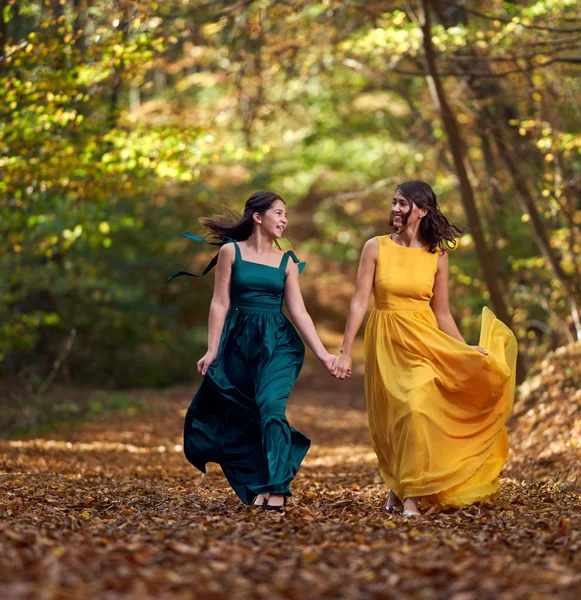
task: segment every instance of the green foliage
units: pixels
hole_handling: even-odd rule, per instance
[[[160,385],[190,378],[203,348],[211,281],[164,281],[169,273],[180,268],[200,266],[211,254],[178,237],[186,228],[199,232],[196,219],[225,205],[238,209],[252,189],[271,187],[288,199],[291,239],[331,264],[346,263],[351,274],[364,240],[387,231],[391,192],[398,181],[419,177],[433,184],[445,213],[463,225],[465,221],[444,130],[423,74],[421,34],[415,18],[399,5],[309,1],[296,6],[273,2],[92,2],[77,12],[74,2],[8,2],[3,17],[6,25],[0,81],[4,93],[0,121],[0,272],[0,375],[16,374],[32,389],[43,382],[65,352],[60,378],[109,385]],[[484,1],[452,23],[435,22],[433,36],[444,81],[466,141],[466,153],[488,243],[497,249],[503,286],[524,351],[537,355],[571,338],[570,305],[538,246],[501,153],[492,143],[493,165],[486,165],[482,139],[491,135],[480,119],[485,108],[502,124],[507,147],[519,160],[563,270],[572,281],[580,278],[581,125],[578,114],[579,81],[568,59],[579,55],[578,37],[564,33],[575,3],[544,0],[525,6],[506,2],[502,13],[496,4]],[[489,298],[469,231],[453,254],[451,274],[455,315],[471,340],[478,334],[477,314]],[[306,286],[307,305],[328,306]],[[470,94],[464,81],[478,76],[479,95]],[[501,202],[493,195],[492,182],[501,190]],[[74,329],[76,336],[68,354],[66,344]],[[327,324],[339,329],[342,317]]]
[[[146,406],[142,399],[124,394],[118,393],[111,394],[101,393],[94,393],[89,399],[86,406],[86,411],[91,414],[94,415],[107,411],[116,410],[131,413],[135,412],[139,410],[144,410]]]
[[[124,11],[111,11],[104,2],[90,7],[91,29],[79,30],[74,11],[55,3],[39,14],[35,3],[22,3],[19,14],[21,38],[7,45],[5,67],[0,73],[0,85],[5,92],[0,129],[0,193],[4,199],[0,211],[4,233],[2,239],[0,297],[0,358],[6,374],[47,373],[72,329],[78,333],[67,364],[74,379],[100,381],[114,385],[159,384],[190,375],[193,358],[170,348],[186,346],[190,353],[201,348],[201,340],[175,318],[186,302],[164,284],[168,273],[184,259],[168,241],[179,234],[197,214],[183,205],[184,181],[190,184],[187,194],[195,193],[201,169],[235,151],[216,148],[212,136],[195,124],[137,123],[127,104],[127,86],[146,88],[152,60],[160,58],[167,41],[159,30],[159,19],[143,4],[131,20]]]
[[[0,429],[2,438],[15,436],[38,435],[73,425],[83,420],[94,418],[98,415],[110,411],[119,413],[130,414],[148,411],[150,408],[146,401],[137,396],[119,393],[94,392],[81,395],[70,395],[60,392],[29,396],[25,399],[21,397],[5,398],[0,411]]]

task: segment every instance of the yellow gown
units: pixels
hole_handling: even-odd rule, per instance
[[[389,487],[402,501],[409,497],[426,497],[440,505],[463,506],[493,496],[499,489],[498,478],[508,455],[508,439],[505,425],[514,400],[517,342],[513,333],[486,308],[483,312],[479,345],[490,353],[485,355],[441,331],[430,305],[439,252],[432,254],[425,248],[402,247],[385,235],[377,238],[380,246],[374,281],[375,306],[365,329],[365,391],[372,445],[377,455],[382,477]]]

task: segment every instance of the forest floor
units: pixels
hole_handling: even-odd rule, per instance
[[[217,600],[228,598],[309,599],[445,598],[450,599],[581,598],[581,510],[579,444],[581,437],[581,393],[573,380],[556,358],[543,367],[529,386],[527,399],[517,404],[510,426],[513,447],[498,500],[458,510],[436,511],[414,520],[388,514],[381,508],[386,495],[369,442],[360,373],[344,383],[329,378],[319,369],[307,367],[289,401],[288,419],[314,442],[294,483],[292,500],[283,514],[247,508],[238,501],[215,464],[204,477],[186,462],[181,445],[182,421],[194,387],[135,392],[147,410],[107,411],[86,422],[38,435],[0,441],[0,598],[68,599],[167,598]],[[562,359],[576,365],[580,347]],[[560,391],[552,400],[546,382]]]

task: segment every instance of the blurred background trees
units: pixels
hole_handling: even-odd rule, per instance
[[[331,344],[343,326],[360,248],[368,237],[388,232],[388,212],[396,182],[420,177],[433,185],[444,212],[466,229],[451,259],[453,313],[470,342],[477,342],[480,309],[487,303],[514,329],[521,343],[522,371],[555,347],[581,338],[581,82],[581,21],[576,0],[525,2],[422,0],[406,2],[169,0],[162,2],[80,0],[0,1],[0,204],[2,230],[0,260],[0,374],[35,391],[53,381],[111,386],[164,385],[190,379],[204,344],[211,279],[165,282],[171,271],[200,267],[212,254],[179,237],[184,230],[202,233],[197,218],[226,206],[239,210],[253,189],[272,188],[287,200],[290,215],[289,240],[309,263],[302,281],[309,309]]]

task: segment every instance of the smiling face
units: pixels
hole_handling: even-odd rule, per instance
[[[395,193],[392,203],[390,218],[390,225],[391,225],[398,230],[400,230],[408,226],[415,226],[421,219],[425,215],[427,211],[418,207],[415,203],[410,203],[403,195],[399,189]]]
[[[257,225],[263,230],[265,234],[272,236],[275,239],[281,239],[287,224],[287,220],[286,207],[283,201],[278,199],[273,202],[270,208],[266,210],[264,214],[254,213],[254,219]]]

